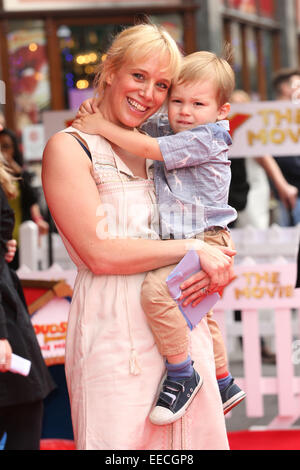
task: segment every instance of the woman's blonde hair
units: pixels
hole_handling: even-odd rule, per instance
[[[241,103],[250,102],[251,100],[251,98],[249,94],[245,91],[241,89],[237,89],[235,90],[234,90],[230,99],[231,103]]]
[[[229,54],[227,61],[224,57],[219,57],[214,53],[206,51],[198,51],[183,58],[182,66],[177,83],[194,83],[198,81],[208,80],[213,81],[216,87],[216,96],[219,107],[220,106],[229,101],[235,86],[235,77],[234,72],[228,61],[229,59]]]
[[[0,155],[0,184],[4,191],[7,197],[7,198],[12,199],[16,197],[17,195],[17,187],[15,183],[16,179],[10,172],[8,168],[6,167],[1,154]]]
[[[163,28],[153,24],[140,24],[125,29],[117,35],[104,57],[97,70],[94,83],[97,92],[100,93],[105,90],[107,77],[112,73],[116,73],[125,63],[132,62],[137,63],[147,57],[152,57],[156,54],[160,57],[164,58],[167,53],[169,56],[169,61],[166,65],[166,70],[170,71],[172,79],[177,79],[180,69],[182,56],[174,39]]]

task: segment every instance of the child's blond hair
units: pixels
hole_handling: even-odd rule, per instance
[[[220,106],[229,101],[235,87],[235,77],[234,72],[228,61],[225,58],[219,57],[214,53],[206,51],[199,51],[184,57],[177,84],[186,83],[194,83],[200,81],[207,80],[214,81],[216,88],[216,98],[219,106]]]
[[[104,57],[105,59],[98,67],[95,78],[95,86],[98,92],[102,93],[107,85],[106,81],[109,74],[115,73],[126,63],[138,63],[148,57],[152,57],[156,54],[164,59],[168,54],[169,60],[166,64],[166,68],[170,73],[173,80],[178,78],[179,71],[181,66],[182,56],[175,41],[166,30],[156,25],[152,24],[141,24],[127,28],[117,35]]]

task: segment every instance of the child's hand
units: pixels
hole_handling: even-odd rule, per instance
[[[92,114],[100,111],[98,107],[100,103],[100,98],[91,98],[86,100],[80,105],[80,106],[76,116],[76,118],[88,114]]]
[[[103,120],[102,114],[99,112],[92,114],[86,114],[78,117],[73,121],[72,126],[73,127],[85,133],[94,135],[101,134],[100,126],[101,124],[101,120]]]
[[[80,106],[76,116],[77,117],[88,114],[93,114],[92,103],[92,99],[88,99],[83,102],[82,103]]]

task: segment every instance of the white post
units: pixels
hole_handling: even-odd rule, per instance
[[[24,265],[33,270],[38,270],[38,259],[39,255],[38,242],[38,228],[36,224],[32,221],[27,221],[22,223],[19,230],[19,245],[20,267]]]

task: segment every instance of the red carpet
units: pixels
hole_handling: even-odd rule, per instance
[[[244,431],[232,432],[228,434],[228,437],[231,450],[300,450],[300,430],[276,430],[272,431]]]
[[[69,440],[61,439],[42,439],[40,442],[40,450],[75,450],[75,446],[73,441]]]
[[[300,450],[300,430],[275,430],[273,431],[242,431],[232,432],[228,434],[229,443],[231,451],[238,450]],[[75,450],[75,446],[73,441],[61,439],[42,439],[40,450]]]

